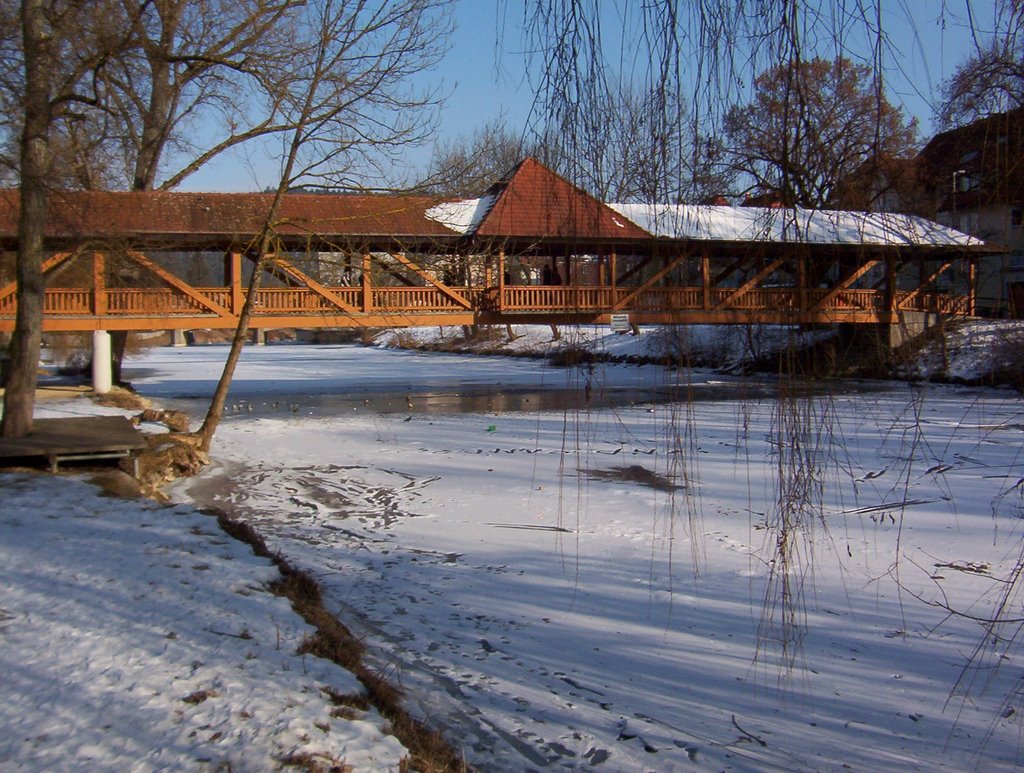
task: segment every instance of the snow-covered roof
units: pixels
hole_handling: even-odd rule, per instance
[[[444,202],[425,210],[426,217],[462,234],[474,232],[495,202],[495,198],[492,194],[483,197]]]
[[[848,211],[694,205],[642,204],[613,204],[611,207],[654,235],[660,237],[706,241],[802,243],[813,244],[953,247],[984,246],[983,241],[921,217],[890,213],[872,213]]]

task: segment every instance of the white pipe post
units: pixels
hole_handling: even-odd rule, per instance
[[[94,392],[98,394],[105,394],[111,391],[112,382],[111,338],[107,331],[96,330],[93,334],[92,379]]]

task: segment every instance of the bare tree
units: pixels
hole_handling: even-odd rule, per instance
[[[94,177],[101,176],[113,183],[110,172],[115,166],[107,163],[102,171],[97,161],[102,155],[92,152],[109,140],[98,118],[105,93],[101,80],[114,58],[125,55],[130,45],[127,17],[119,0],[99,0],[88,5],[60,0],[47,0],[44,11],[50,42],[48,74],[55,100],[50,116],[50,166],[48,180],[51,188],[84,187],[78,166],[85,161]],[[16,183],[20,162],[19,140],[22,130],[23,108],[26,92],[25,55],[20,17],[20,3],[15,0],[0,0],[0,170],[0,174]]]
[[[124,12],[131,20],[135,46],[104,72],[105,106],[112,138],[121,147],[130,189],[173,188],[201,166],[232,147],[259,136],[288,130],[280,120],[274,102],[276,73],[286,67],[292,48],[299,43],[294,39],[296,19],[305,4],[299,0],[122,0]]]
[[[431,192],[451,196],[479,196],[491,185],[501,179],[525,157],[537,154],[538,149],[525,142],[523,138],[509,131],[502,120],[498,119],[475,131],[470,137],[438,143],[435,147],[427,174],[420,186]]]
[[[939,113],[940,122],[947,128],[966,124],[989,115],[1024,107],[1024,4],[1017,0],[998,0],[996,7],[996,26],[989,40],[979,42],[975,53],[958,67],[952,78],[944,86],[944,98]]]
[[[51,135],[54,122],[73,113],[74,105],[96,104],[95,79],[104,64],[122,45],[115,29],[112,35],[96,18],[73,3],[56,0],[23,0],[17,23],[22,35],[21,54],[23,94],[19,113],[22,117],[19,147],[20,201],[16,274],[17,288],[17,314],[10,349],[10,362],[0,434],[9,437],[23,437],[31,432],[41,339],[45,284],[42,271],[48,193],[51,187],[50,168]]]
[[[585,142],[580,142],[553,125],[531,139],[512,134],[500,120],[490,123],[469,137],[436,146],[429,173],[421,185],[429,190],[447,195],[479,195],[527,156],[534,156],[557,172],[570,176],[575,183],[601,200],[623,202],[689,202],[730,191],[733,174],[723,162],[721,143],[699,133],[686,119],[684,106],[675,106],[681,111],[676,122],[686,128],[666,136],[664,122],[656,118],[666,98],[661,94],[640,95],[625,87],[620,93],[604,95],[604,103],[596,110]]]
[[[276,233],[282,196],[295,185],[311,182],[319,186],[348,185],[354,171],[374,167],[383,170],[382,160],[412,144],[428,139],[434,95],[417,93],[408,83],[410,76],[434,65],[445,50],[450,23],[445,0],[396,0],[371,5],[340,0],[324,0],[310,5],[296,21],[301,47],[295,48],[288,70],[281,72],[275,94],[279,120],[290,127],[283,150],[280,178],[261,231],[251,244],[249,254],[255,265],[227,360],[205,418],[196,434],[201,450],[208,450],[220,421],[234,372],[242,350],[265,267],[284,249]]]
[[[907,121],[901,111],[887,101],[870,68],[840,57],[832,61],[815,59],[776,66],[759,75],[754,82],[754,98],[747,104],[729,109],[724,123],[728,152],[733,167],[750,179],[750,190],[775,195],[786,206],[837,207],[842,183],[865,166],[887,159],[907,157],[917,149],[917,120]]]
[[[656,89],[644,94],[622,83],[615,91],[607,90],[594,95],[600,100],[585,125],[568,134],[557,124],[546,127],[540,146],[543,160],[554,169],[572,178],[580,186],[603,201],[684,203],[728,193],[733,183],[731,170],[724,164],[721,142],[702,132],[690,115],[686,105],[669,93]]]

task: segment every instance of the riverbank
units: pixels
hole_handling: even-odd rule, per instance
[[[713,369],[719,373],[743,374],[766,370],[778,374],[780,355],[801,373],[838,377],[858,373],[858,363],[864,361],[846,344],[847,355],[823,350],[835,341],[836,329],[805,330],[765,326],[693,325],[637,328],[630,332],[612,332],[605,326],[552,327],[547,325],[516,325],[508,327],[493,326],[473,332],[457,328],[422,327],[383,331],[372,340],[375,346],[412,350],[539,358],[566,365],[593,362],[652,364]],[[973,320],[953,323],[911,341],[893,355],[887,369],[881,373],[872,359],[871,377],[886,376],[895,379],[966,385],[1007,386],[1024,392],[1024,322],[1013,320]],[[806,361],[802,366],[793,364],[803,354]]]

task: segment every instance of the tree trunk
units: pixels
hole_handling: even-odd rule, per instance
[[[23,0],[21,9],[25,75],[24,123],[20,149],[21,172],[16,279],[17,315],[11,343],[8,380],[4,398],[4,410],[0,433],[5,437],[23,437],[31,433],[41,340],[45,283],[42,270],[46,213],[46,179],[48,162],[50,113],[49,96],[48,40],[43,0]]]
[[[111,372],[112,380],[115,385],[124,386],[122,368],[129,335],[129,331],[114,330],[116,331],[110,331],[111,341]]]
[[[230,387],[237,364],[247,339],[249,323],[255,306],[255,300],[260,286],[265,265],[265,257],[269,251],[269,230],[279,205],[276,199],[265,226],[267,233],[261,239],[260,251],[248,287],[247,295],[239,316],[229,353],[224,365],[222,373],[203,422],[197,433],[200,449],[208,453],[214,435],[220,423]]]
[[[256,299],[268,258],[274,245],[274,231],[283,198],[292,183],[292,175],[307,126],[308,117],[316,91],[313,87],[306,95],[302,118],[297,122],[275,195],[268,212],[259,238],[257,255],[246,298],[241,310],[229,353],[203,423],[197,433],[201,450],[208,452],[215,432],[220,423],[233,376],[247,337],[249,322],[255,307]]]

